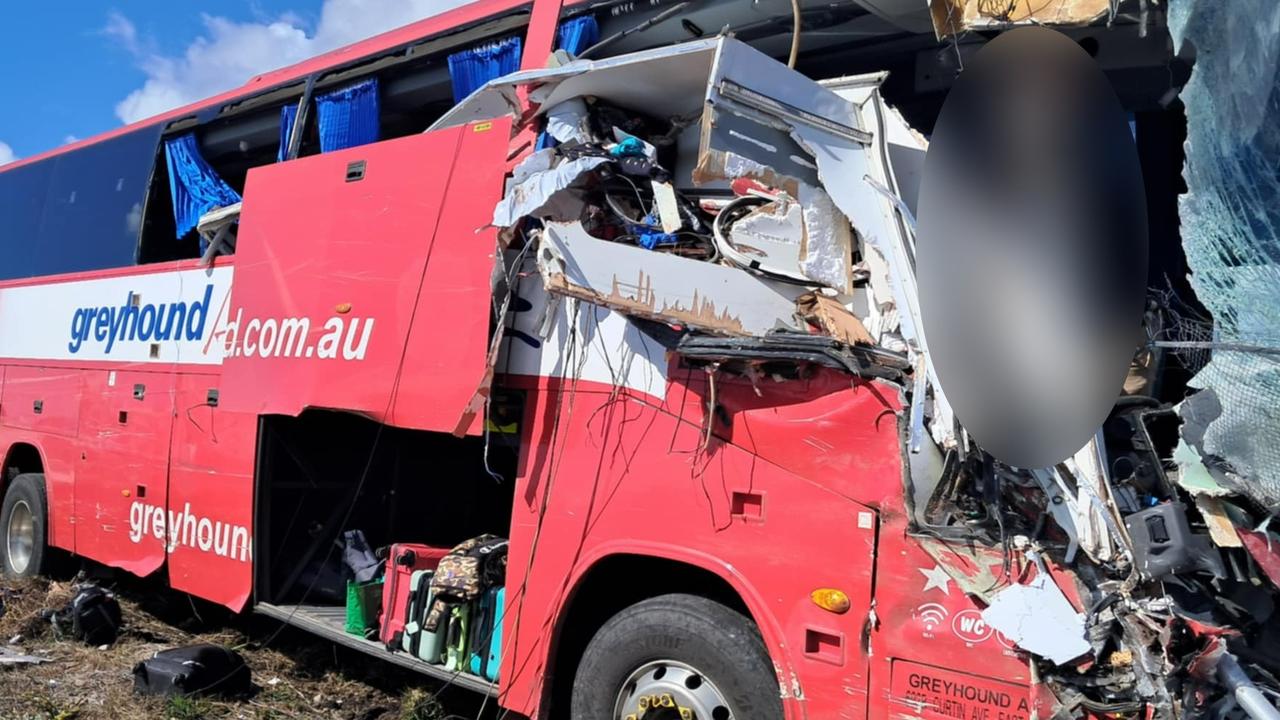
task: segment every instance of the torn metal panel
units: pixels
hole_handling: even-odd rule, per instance
[[[772,186],[784,188],[793,195],[799,191],[797,183],[818,184],[817,169],[810,160],[783,131],[757,122],[730,111],[713,108],[703,115],[702,148],[694,177],[699,184],[718,180],[748,177]]]
[[[505,255],[505,270],[512,280],[513,306],[505,315],[502,350],[497,366],[507,373],[529,376],[572,378],[626,388],[660,398],[666,394],[668,364],[665,346],[651,337],[623,314],[607,308],[547,292],[538,273],[533,252],[509,251]]]
[[[671,116],[686,115],[699,109],[714,58],[723,45],[732,41],[722,38],[712,38],[596,61],[586,61],[588,72],[579,72],[556,83],[545,83],[532,93],[530,99],[546,110],[572,98],[593,97],[604,99],[620,106],[639,109],[656,116]],[[576,61],[565,68],[574,69],[585,61]]]
[[[1064,465],[1072,475],[1077,489],[1077,496],[1074,504],[1076,528],[1081,546],[1094,559],[1103,562],[1110,561],[1120,554],[1117,549],[1117,543],[1128,544],[1121,531],[1122,521],[1111,496],[1111,485],[1102,435],[1101,430]],[[1061,473],[1054,472],[1060,483],[1062,479]]]
[[[1077,532],[1077,519],[1080,515],[1075,498],[1063,490],[1055,470],[1033,470],[1032,476],[1040,486],[1047,500],[1046,508],[1058,525],[1068,537],[1068,546],[1064,554],[1064,560],[1068,563],[1074,562],[1076,554],[1081,546]]]
[[[928,0],[936,37],[943,39],[968,31],[1000,29],[1016,25],[1086,25],[1105,17],[1111,12],[1113,0],[1055,0],[1051,3],[1040,0],[1001,0],[994,2],[979,0]]]
[[[932,431],[945,447],[954,443],[952,414],[936,382],[920,327],[914,272],[914,239],[894,194],[896,184],[883,142],[885,110],[879,98],[860,109],[830,90],[741,43],[727,40],[719,49],[708,86],[698,166],[693,175],[695,181],[743,177],[753,178],[798,197],[803,183],[827,188],[835,207],[855,223],[861,239],[885,258],[901,333],[909,349],[920,356],[934,402]],[[913,410],[910,446],[918,451],[924,432],[922,395]],[[869,130],[864,127],[868,117],[876,122]],[[889,198],[876,188],[889,189]]]
[[[990,605],[982,611],[983,620],[1021,648],[1060,665],[1091,652],[1091,646],[1085,638],[1085,616],[1077,611],[1047,573],[1040,573],[1027,584],[1017,584],[1003,589],[995,594]]]
[[[740,42],[728,41],[720,50],[706,88],[707,111],[703,115],[699,165],[694,179],[718,179],[747,176],[780,187],[775,181],[780,176],[814,186],[818,185],[818,170],[809,155],[793,136],[793,128],[797,126],[816,128],[822,132],[863,144],[871,143],[871,135],[864,130],[850,103],[769,57]],[[735,158],[748,158],[756,167],[735,166]],[[793,186],[786,189],[795,197],[799,188]]]
[[[936,441],[945,448],[955,444],[953,416],[942,392],[929,358],[920,318],[914,256],[914,236],[895,203],[879,192],[871,181],[892,190],[894,182],[883,147],[879,144],[868,146],[853,139],[824,131],[811,125],[798,124],[793,127],[793,134],[804,148],[815,157],[822,182],[835,204],[847,217],[855,219],[860,239],[881,254],[888,267],[888,277],[902,335],[909,348],[920,357],[933,400],[934,419],[929,429]],[[916,452],[926,431],[918,414],[912,420],[909,444]],[[884,117],[881,101],[877,93],[861,112],[869,112],[879,119]],[[879,123],[873,130],[882,138],[884,133]],[[923,398],[914,401],[919,406]]]
[[[963,593],[989,602],[993,590],[1000,587],[1007,579],[997,573],[1001,571],[1001,556],[993,549],[974,544],[954,543],[926,536],[916,538],[920,548],[936,562],[940,572],[953,581]]]
[[[522,71],[492,80],[438,119],[428,130],[435,130],[508,115],[517,119],[522,113],[518,92],[519,87],[537,86],[529,99],[547,109],[574,98],[592,96],[606,99],[621,106],[641,108],[656,115],[681,115],[700,109],[714,56],[721,44],[729,41],[723,38],[709,38],[600,60],[578,60],[559,67]]]
[[[870,280],[878,302],[884,310],[907,315],[898,318],[904,338],[914,346],[918,346],[919,311],[915,301],[917,294],[914,278],[914,240],[909,227],[902,222],[895,205],[866,182],[866,177],[893,191],[899,186],[895,168],[883,145],[892,139],[922,155],[927,150],[927,142],[912,131],[901,117],[884,103],[878,92],[878,85],[888,75],[874,74],[826,81],[824,87],[849,100],[864,126],[870,128],[877,140],[874,148],[864,148],[830,138],[823,140],[816,138],[820,148],[810,147],[810,151],[822,150],[817,158],[820,172],[835,203],[846,216],[855,218],[871,271]]]
[[[694,328],[719,335],[762,335],[779,328],[800,331],[804,326],[796,317],[796,298],[808,290],[802,286],[771,282],[740,270],[597,239],[588,235],[579,223],[547,223],[538,253],[538,267],[549,292],[580,298],[631,315]]]
[[[912,128],[897,110],[883,102],[877,90],[888,74],[882,72],[823,80],[819,83],[856,106],[864,127],[875,129],[877,147],[884,151],[871,154],[871,160],[878,170],[877,176],[883,179],[881,185],[895,189],[907,213],[914,213],[928,141]],[[869,242],[863,245],[862,252],[875,302],[864,322],[880,343],[905,349],[905,344],[898,334],[900,323],[888,264],[881,249]]]

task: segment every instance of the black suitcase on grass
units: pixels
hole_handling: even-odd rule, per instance
[[[156,652],[153,657],[136,664],[133,670],[135,692],[144,695],[215,695],[225,697],[244,697],[252,692],[251,671],[238,653],[219,645],[202,644]]]
[[[76,639],[90,645],[104,645],[113,643],[118,637],[122,621],[121,609],[114,594],[98,586],[84,586],[79,589],[71,601],[63,608],[50,614],[50,619],[59,633],[68,633]]]

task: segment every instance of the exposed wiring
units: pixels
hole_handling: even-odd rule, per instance
[[[553,420],[548,444],[549,452],[547,470],[543,475],[546,484],[542,491],[528,557],[521,585],[508,596],[506,613],[514,617],[511,629],[512,641],[510,652],[513,664],[519,656],[518,647],[520,610],[513,610],[518,597],[523,603],[523,595],[533,568],[538,549],[561,456],[559,449],[566,442],[561,429],[562,413],[556,412]],[[562,355],[573,358],[579,351],[577,305],[572,318],[570,312],[566,310],[571,330]],[[558,402],[563,394],[563,386],[569,379],[569,368],[566,362],[561,369],[555,398]],[[568,405],[568,417],[564,419],[565,424],[571,423],[577,386],[576,374],[572,381]],[[524,673],[533,659],[531,654],[524,664],[519,667],[507,682],[509,687]],[[438,696],[460,673],[460,669],[433,697]],[[499,719],[505,718],[512,711],[505,709]],[[566,588],[570,578],[566,576],[564,581]]]
[[[639,206],[647,215],[651,215],[653,212],[652,206],[646,207],[643,196],[637,184],[624,174],[619,173],[615,176],[625,181],[630,185],[635,193]],[[606,193],[606,198],[609,196]]]
[[[633,225],[649,225],[642,219],[638,220],[630,216],[626,209],[621,206],[616,198],[610,193],[606,192],[604,195],[606,206],[621,220],[625,223]],[[641,211],[645,210],[644,205],[641,203]]]
[[[526,255],[533,243],[526,241],[524,246],[513,262],[511,271],[504,274],[504,283],[506,290],[501,306],[494,304],[494,311],[496,319],[494,333],[500,335],[504,334],[504,323],[511,301],[514,296],[513,283]],[[484,433],[484,445],[482,458],[484,470],[498,484],[503,484],[504,478],[493,470],[489,463],[491,436],[490,406],[492,401],[492,392],[486,399],[483,423]],[[498,257],[502,257],[500,246],[497,251]]]

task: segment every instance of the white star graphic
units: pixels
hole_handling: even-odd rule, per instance
[[[922,591],[925,592],[932,588],[937,588],[943,591],[944,594],[949,596],[949,584],[950,578],[943,569],[939,565],[935,564],[934,568],[928,570],[918,567],[918,571],[926,577],[926,583]]]

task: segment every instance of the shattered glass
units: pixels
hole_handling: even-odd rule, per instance
[[[1192,283],[1200,300],[1212,314],[1215,325],[1213,359],[1192,381],[1193,387],[1214,389],[1222,403],[1222,415],[1207,425],[1202,452],[1223,457],[1256,489],[1255,498],[1273,509],[1280,507],[1280,324],[1280,4],[1272,0],[1243,0],[1226,4],[1218,0],[1175,0],[1169,6],[1169,23],[1176,47],[1184,54],[1194,48],[1194,72],[1181,95],[1189,122],[1184,173],[1189,192],[1180,199],[1181,231]]]

